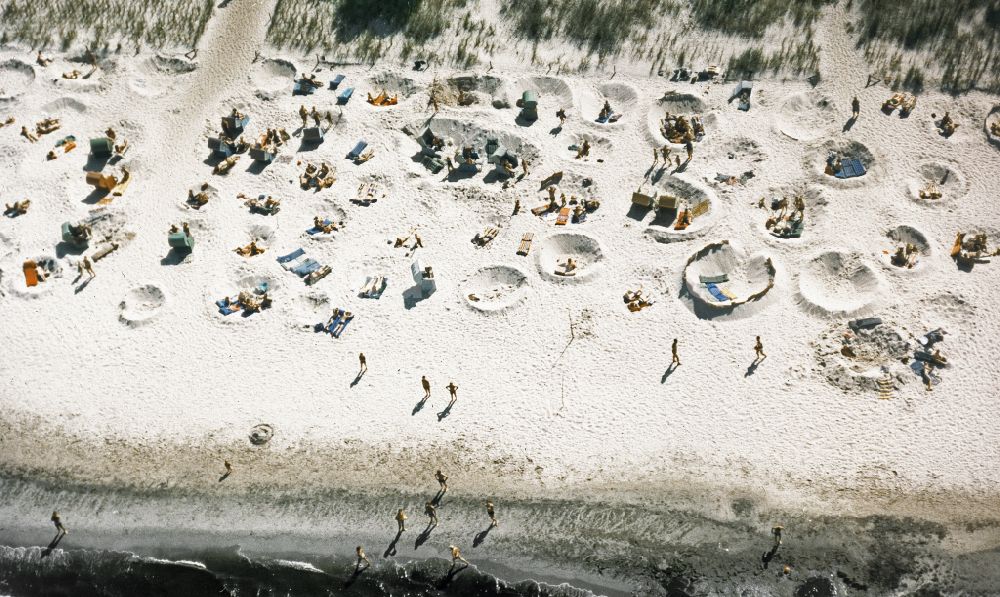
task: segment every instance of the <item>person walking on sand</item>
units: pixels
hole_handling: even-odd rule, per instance
[[[450,550],[452,558],[452,568],[454,568],[459,561],[463,562],[466,566],[470,565],[468,561],[462,557],[460,549],[456,546],[452,545],[448,545]]]
[[[661,151],[665,166],[669,166],[669,156],[671,151],[670,146],[666,144],[662,147]]]
[[[447,481],[449,477],[443,473],[439,468],[435,473],[435,477],[439,484],[439,491],[443,494],[447,492],[448,488]]]
[[[522,158],[522,164],[523,174],[525,177],[529,175],[529,168],[530,164],[529,164],[528,160]]]
[[[485,504],[486,510],[491,522],[490,528],[495,528],[499,526],[499,524],[495,514],[495,508],[493,503],[491,500],[487,500]]]
[[[860,108],[860,103],[858,98],[855,94],[852,101],[852,120],[856,120],[859,116]]]
[[[449,390],[450,396],[450,401],[448,407],[450,408],[457,400],[457,392],[458,386],[451,382],[445,387]]]
[[[92,264],[88,257],[84,256],[81,264],[82,268],[91,278],[95,278],[96,274],[93,269]]]
[[[360,367],[359,372],[359,376],[364,374],[368,370],[366,362],[366,358],[363,352],[359,352],[359,361]]]
[[[655,147],[653,147],[653,166],[654,166],[658,163],[660,155],[659,150]]]
[[[431,394],[431,384],[424,374],[421,379],[421,384],[425,393],[424,399],[428,399]]]
[[[68,531],[62,523],[61,518],[57,510],[52,512],[51,520],[54,524],[57,531],[57,536],[66,535],[68,534]]]
[[[436,511],[436,507],[434,505],[430,500],[425,503],[425,514],[430,518],[429,525],[432,526],[437,526],[439,521]]]
[[[360,571],[371,567],[371,563],[369,559],[368,559],[362,546],[358,545],[356,548],[357,561],[356,564],[356,571]],[[365,564],[364,568],[360,568],[363,561]]]
[[[690,138],[686,138],[685,141],[685,148],[687,152],[687,161],[691,161],[693,158],[693,144]]]
[[[225,473],[226,477],[232,473],[232,466],[229,460],[224,460],[224,464]]]
[[[298,112],[302,121],[302,127],[305,128],[308,122],[308,117],[309,113],[308,112],[304,105],[300,105]]]
[[[678,339],[673,339],[671,350],[672,352],[672,360],[671,365],[675,365],[675,363],[678,367],[681,363],[678,354]]]
[[[754,348],[756,355],[756,360],[761,360],[765,359],[767,355],[764,353],[763,348],[762,342],[760,336],[756,336],[756,343]]]
[[[406,530],[405,525],[405,521],[407,517],[403,508],[399,508],[395,517],[398,524],[398,531],[401,533]]]
[[[772,534],[774,538],[774,546],[777,547],[782,544],[782,532],[784,528],[782,525],[775,525],[772,529]]]

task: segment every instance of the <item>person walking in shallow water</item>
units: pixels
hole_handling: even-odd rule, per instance
[[[403,508],[399,508],[395,518],[398,524],[398,531],[401,533],[406,530],[405,525],[405,521],[407,517]]]
[[[679,359],[678,352],[678,339],[673,339],[671,350],[672,350],[672,360],[671,365],[675,365],[679,366],[681,364]]]
[[[429,525],[433,526],[437,526],[439,521],[436,512],[436,508],[431,500],[425,503],[425,513],[429,518]]]
[[[772,529],[772,534],[774,538],[774,547],[779,547],[782,543],[782,539],[783,525],[775,525]]]
[[[756,336],[756,341],[754,349],[755,350],[756,358],[755,360],[761,360],[761,361],[767,357],[763,350],[762,342],[760,336]]]
[[[429,398],[431,394],[431,386],[429,381],[426,376],[422,376],[421,381],[422,386],[425,393],[424,398],[425,399]]]
[[[372,565],[369,559],[368,559],[362,546],[358,545],[356,548],[357,561],[356,564],[356,571],[360,571],[368,568]],[[360,567],[363,561],[365,564],[364,568]]]

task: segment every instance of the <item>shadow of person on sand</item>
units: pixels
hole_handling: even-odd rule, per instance
[[[846,132],[850,131],[852,127],[853,127],[857,120],[857,119],[852,116],[852,117],[847,120],[844,125],[842,129],[842,132]]]
[[[454,403],[452,402],[442,411],[437,414],[439,422],[444,421],[442,420],[449,416]]]
[[[350,588],[354,583],[362,574],[365,571],[371,566],[366,564],[364,567],[357,565],[354,570],[350,577],[344,582],[343,587],[346,590]]]
[[[492,524],[484,530],[476,534],[473,541],[473,548],[478,547],[485,541],[493,527]]]
[[[412,415],[416,415],[426,404],[428,397],[424,397],[416,404],[412,412]]]
[[[664,384],[669,376],[673,374],[674,371],[676,371],[677,367],[676,363],[672,363],[665,371],[661,379],[661,384]]]
[[[756,372],[757,368],[762,361],[755,359],[749,366],[745,373],[745,377],[750,377]]]
[[[414,549],[416,550],[425,543],[429,539],[431,534],[436,526],[433,522],[429,522],[427,526],[417,537],[415,541]]]
[[[359,372],[350,384],[351,388],[355,387],[361,380],[364,376],[364,372]]]
[[[66,534],[62,532],[58,532],[54,538],[45,549],[41,552],[41,558],[48,557],[52,552],[58,545]]]
[[[396,547],[398,542],[401,537],[403,531],[399,530],[394,538],[387,548],[383,555],[384,558],[395,556],[397,552]]]
[[[762,569],[767,569],[769,564],[774,557],[777,553],[779,549],[779,545],[774,545],[770,550],[762,555]]]

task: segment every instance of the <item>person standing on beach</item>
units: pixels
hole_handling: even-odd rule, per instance
[[[84,256],[82,262],[82,268],[92,279],[96,276],[91,262],[87,256]]]
[[[494,505],[491,500],[487,500],[485,504],[488,515],[491,521],[490,528],[495,528],[499,526],[499,524],[495,514],[495,509]]]
[[[852,101],[852,120],[856,120],[859,116],[860,108],[860,103],[858,98],[855,94]]]
[[[782,534],[784,527],[781,525],[775,525],[772,529],[772,534],[774,538],[774,547],[776,548],[782,544]]]
[[[57,536],[67,535],[68,531],[61,522],[61,518],[57,510],[52,512],[51,520],[54,524],[57,531]]]
[[[429,381],[426,376],[422,376],[421,381],[422,386],[425,392],[424,399],[428,399],[431,394],[431,386]]]
[[[437,526],[439,521],[436,512],[436,508],[430,500],[425,503],[425,514],[429,516],[430,520],[429,525],[433,526]]]
[[[300,105],[299,111],[298,112],[302,121],[302,128],[306,127],[308,120],[308,112],[304,105]]]
[[[681,364],[679,359],[678,352],[678,339],[673,339],[671,350],[672,350],[672,360],[671,365],[675,365],[679,366]]]
[[[403,508],[399,508],[395,518],[398,524],[398,531],[401,533],[406,530],[405,525],[405,521],[407,517]]]
[[[439,489],[440,493],[445,494],[448,490],[447,481],[449,477],[443,473],[439,468],[435,473],[435,477],[439,484]]]
[[[356,571],[360,571],[368,568],[372,565],[369,559],[368,559],[362,546],[358,545],[356,548],[357,561],[356,564]],[[365,567],[362,570],[361,565],[362,561],[365,563]]]
[[[359,355],[359,361],[360,365],[359,376],[367,372],[368,369],[366,363],[366,357],[362,351]]]
[[[658,162],[660,154],[659,155],[659,151],[655,146],[653,149],[653,158],[654,156],[653,166],[655,166]]]
[[[764,353],[763,348],[762,342],[760,336],[756,336],[756,343],[754,348],[756,355],[756,360],[761,360],[765,359],[767,355]]]
[[[450,401],[447,408],[450,408],[457,400],[457,392],[458,386],[451,382],[445,387],[449,390],[450,396]]]
[[[687,138],[685,141],[685,148],[687,152],[687,161],[690,162],[693,158],[693,144],[691,139]]]
[[[450,550],[452,558],[452,567],[453,569],[458,561],[463,562],[466,566],[470,566],[469,562],[462,557],[460,550],[457,546],[449,545]]]

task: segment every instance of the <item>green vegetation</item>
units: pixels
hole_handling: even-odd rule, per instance
[[[993,0],[953,0],[947,3],[936,0],[909,0],[905,3],[886,0],[860,0],[858,4],[860,20],[855,27],[859,46],[863,46],[869,60],[895,80],[894,85],[914,89],[924,87],[924,76],[920,67],[933,66],[940,76],[940,84],[943,89],[958,93],[975,87],[1000,92],[1000,2]],[[909,70],[902,76],[903,59],[908,59]]]
[[[204,31],[213,9],[214,0],[0,0],[0,42],[16,41],[28,44],[34,48],[58,48],[66,50],[78,45],[95,48],[118,42],[159,47],[176,46],[190,48],[196,45]]]
[[[760,38],[764,35],[766,28],[780,22],[789,17],[797,28],[808,28],[813,24],[823,6],[831,3],[836,0],[693,0],[691,7],[692,14],[696,22],[704,28],[717,30],[732,35]]]

